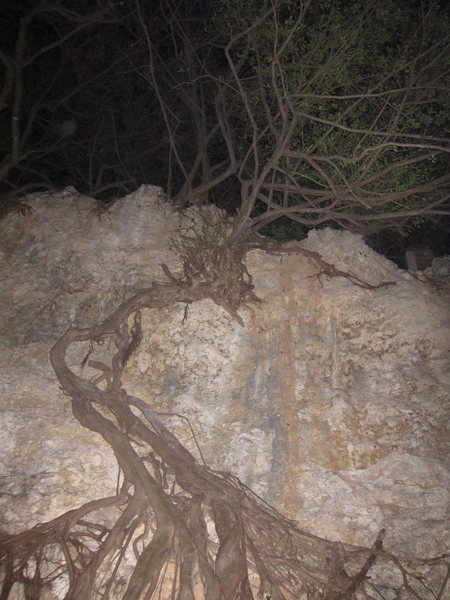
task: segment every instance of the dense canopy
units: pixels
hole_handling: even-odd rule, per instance
[[[213,201],[235,217],[235,235],[241,240],[258,231],[275,238],[302,238],[309,228],[327,225],[359,231],[387,251],[413,237],[435,245],[437,252],[445,251],[445,233],[449,213],[449,11],[440,1],[289,0],[239,2],[230,0],[112,2],[104,0],[73,3],[67,0],[2,3],[0,56],[3,78],[0,99],[0,193],[4,211],[30,190],[72,185],[82,192],[107,201],[136,189],[142,183],[162,184],[170,199],[181,206]]]

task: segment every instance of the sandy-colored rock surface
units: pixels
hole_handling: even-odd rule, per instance
[[[127,366],[125,381],[128,390],[162,411],[185,414],[192,423],[206,460],[216,468],[232,471],[264,498],[318,536],[369,545],[381,527],[387,528],[386,548],[424,557],[445,552],[448,541],[449,471],[448,451],[450,315],[448,297],[428,283],[419,281],[367,247],[359,236],[327,229],[312,232],[302,246],[319,253],[326,261],[374,285],[388,281],[394,285],[367,290],[342,277],[326,278],[311,259],[296,253],[276,256],[253,250],[246,258],[261,303],[239,311],[245,323],[244,329],[221,308],[207,300],[190,305],[186,317],[184,305],[160,311],[143,310],[144,339]],[[0,224],[0,389],[0,519],[3,529],[12,532],[51,517],[90,499],[113,492],[118,470],[112,453],[99,437],[82,429],[71,415],[69,399],[61,393],[48,360],[49,349],[70,324],[86,326],[104,318],[128,296],[162,276],[161,261],[177,268],[177,262],[169,248],[182,219],[158,198],[158,189],[148,186],[115,203],[107,213],[97,214],[95,201],[67,191],[60,195],[40,194],[28,200],[34,210],[25,216],[10,214]],[[165,419],[193,453],[197,452],[187,425],[174,416]],[[73,356],[74,365],[84,355],[82,349]]]

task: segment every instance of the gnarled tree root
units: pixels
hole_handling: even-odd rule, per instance
[[[274,600],[384,598],[383,592],[370,577],[375,565],[381,563],[398,571],[405,597],[443,600],[449,569],[448,557],[409,562],[407,567],[383,549],[383,531],[370,549],[331,542],[302,530],[263,501],[231,474],[216,471],[198,462],[166,427],[156,413],[143,401],[126,393],[121,384],[122,369],[142,338],[140,311],[144,308],[159,308],[178,302],[191,302],[211,295],[208,282],[189,287],[172,277],[168,284],[154,283],[152,287],[127,301],[106,321],[92,328],[68,330],[51,350],[51,361],[64,392],[71,396],[73,413],[81,425],[100,434],[113,449],[123,475],[123,484],[115,496],[96,500],[27,531],[0,539],[0,556],[2,571],[0,600],[5,600],[22,588],[26,598],[40,598],[46,590],[59,585],[59,596],[68,599],[121,598],[132,600],[156,598],[230,600],[261,598]],[[75,342],[99,343],[110,337],[116,346],[109,366],[92,359],[88,364],[103,371],[96,383],[83,379],[70,369],[66,361],[66,350]],[[420,569],[424,567],[440,576],[439,588],[431,590]],[[128,320],[134,313],[134,324],[129,331]]]

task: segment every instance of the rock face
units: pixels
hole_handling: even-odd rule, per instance
[[[216,468],[233,472],[265,499],[313,533],[336,540],[368,545],[383,526],[387,529],[385,547],[403,555],[432,556],[446,551],[449,497],[448,426],[450,313],[446,292],[401,270],[366,246],[360,236],[329,229],[311,232],[302,247],[320,254],[324,260],[376,287],[367,290],[344,277],[329,278],[310,257],[294,253],[276,256],[253,250],[245,259],[261,303],[241,310],[244,329],[211,300],[159,311],[143,311],[144,340],[128,364],[124,382],[128,390],[161,411],[182,414],[189,418],[206,461]],[[72,192],[35,195],[26,200],[33,210],[25,216],[10,214],[0,224],[1,338],[0,519],[6,532],[16,531],[115,490],[117,467],[111,451],[98,436],[82,429],[71,415],[69,399],[62,395],[48,360],[48,350],[70,324],[86,326],[104,318],[128,296],[162,277],[160,262],[178,268],[170,247],[183,218],[158,199],[158,189],[148,186],[115,203],[108,212],[100,214],[95,201]],[[195,456],[199,456],[188,427],[178,417],[165,418]],[[74,353],[74,365],[83,355]]]

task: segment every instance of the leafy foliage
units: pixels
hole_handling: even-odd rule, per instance
[[[391,222],[396,216],[441,202],[448,189],[448,150],[438,140],[448,116],[449,94],[445,87],[448,40],[445,33],[448,22],[432,3],[423,21],[418,20],[418,7],[394,1],[374,4],[323,1],[302,15],[301,8],[291,2],[279,2],[274,12],[252,36],[252,42],[243,48],[238,44],[231,56],[235,64],[241,65],[238,75],[244,82],[244,73],[253,70],[253,79],[246,76],[243,90],[251,99],[250,110],[258,131],[258,160],[263,165],[277,154],[277,159],[260,189],[270,195],[271,208],[278,206],[288,209],[305,201],[319,209],[311,213],[311,225],[331,220],[327,208],[333,202],[332,220],[345,226],[370,229],[370,220],[377,215],[387,214]],[[276,152],[287,127],[293,130],[283,140],[286,152]],[[249,178],[255,167],[255,154],[245,165]],[[314,197],[322,197],[326,202],[316,202]],[[302,222],[310,224],[304,214]],[[303,214],[300,206],[295,215]]]
[[[103,199],[127,192],[146,182],[166,184],[168,196],[180,205],[212,202],[237,214],[236,239],[257,231],[278,231],[274,222],[284,217],[295,224],[283,229],[301,235],[304,229],[330,224],[370,234],[387,226],[399,228],[418,227],[414,220],[449,214],[448,188],[449,70],[449,12],[439,0],[405,1],[324,0],[295,2],[290,0],[238,2],[234,0],[138,3],[131,8],[125,3],[99,2],[99,11],[72,12],[67,0],[60,0],[51,8],[46,4],[13,6],[0,57],[6,76],[0,106],[0,128],[3,134],[2,192],[14,195],[41,186],[74,184],[82,191]],[[69,123],[76,124],[71,135],[63,135]]]

